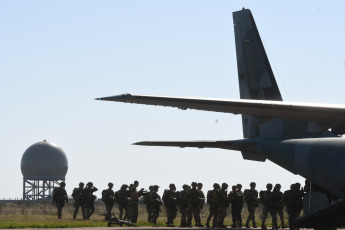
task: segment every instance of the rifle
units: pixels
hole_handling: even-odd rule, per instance
[[[128,226],[134,226],[135,228],[135,225],[130,221],[123,220],[116,217],[114,213],[112,213],[112,217],[111,217],[109,221],[108,219],[108,227],[111,227],[113,225],[118,225],[123,226],[123,224],[127,225]],[[106,216],[106,214],[101,214],[104,216]]]

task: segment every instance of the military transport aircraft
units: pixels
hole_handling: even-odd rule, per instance
[[[341,199],[321,205],[321,194],[309,196],[308,201],[304,205],[304,216],[297,221],[294,225],[301,227],[325,228],[330,229],[344,225],[345,221],[345,205],[343,200],[345,196],[345,141],[341,135],[345,133],[345,105],[338,105],[283,102],[282,98],[251,12],[248,8],[233,13],[240,95],[239,100],[227,99],[195,98],[160,96],[125,94],[108,97],[96,98],[100,100],[174,107],[185,110],[191,109],[238,114],[242,114],[243,132],[244,139],[236,140],[208,141],[180,141],[168,142],[148,141],[135,143],[136,145],[157,146],[193,147],[202,148],[216,148],[241,151],[243,158],[248,160],[263,161],[267,159],[279,165],[292,173],[301,175],[327,192]],[[316,210],[310,210],[311,201],[317,206]]]

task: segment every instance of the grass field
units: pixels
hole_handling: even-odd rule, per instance
[[[67,204],[63,209],[62,221],[57,219],[57,209],[49,202],[42,202],[38,203],[30,202],[21,202],[13,203],[7,202],[9,203],[0,203],[0,228],[56,228],[79,227],[94,227],[107,226],[107,223],[102,215],[100,214],[105,213],[105,207],[103,202],[96,202],[94,215],[88,220],[82,220],[81,211],[78,212],[77,220],[72,219],[74,209],[73,204]],[[147,213],[144,205],[139,205],[139,216],[137,226],[151,226],[153,225],[147,222]],[[166,219],[165,208],[163,207],[156,225],[165,226]],[[209,214],[207,205],[206,204],[201,214],[202,222],[204,225]],[[258,226],[260,226],[261,218],[261,207],[259,207],[256,212],[256,221]],[[224,223],[228,226],[232,225],[230,208]],[[242,217],[244,224],[248,214],[247,209],[245,204],[242,213]],[[175,225],[180,225],[180,214],[180,212],[175,220]],[[115,204],[113,211],[117,217],[118,215],[118,208]],[[271,226],[271,219],[267,218],[267,226]],[[284,217],[287,226],[287,215],[285,212]]]

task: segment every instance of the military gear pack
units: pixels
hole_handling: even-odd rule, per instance
[[[54,203],[55,202],[61,202],[68,201],[68,199],[67,194],[65,189],[61,187],[56,187],[55,189],[54,187],[52,194]]]
[[[258,207],[259,204],[258,199],[258,191],[256,190],[246,189],[244,192],[244,196],[245,202],[246,202],[248,206],[249,205],[253,206]]]

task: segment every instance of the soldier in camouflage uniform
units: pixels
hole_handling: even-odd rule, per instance
[[[187,225],[188,226],[192,226],[192,220],[194,214],[195,226],[202,227],[200,216],[199,217],[200,211],[200,204],[202,199],[199,191],[197,188],[197,184],[196,182],[192,182],[191,186],[193,187],[188,191],[187,196],[188,206]]]
[[[207,192],[207,202],[209,205],[209,215],[207,219],[206,225],[209,229],[210,225],[209,224],[212,218],[213,218],[213,222],[212,226],[213,228],[217,226],[218,218],[217,219],[218,213],[218,205],[216,201],[218,199],[217,197],[219,192],[220,186],[218,183],[214,183],[213,186],[214,189]]]
[[[189,188],[189,186],[185,184],[182,186],[183,190],[178,193],[179,207],[179,209],[181,213],[181,222],[180,227],[186,227],[187,225],[187,220],[186,222],[187,215],[188,203],[187,199],[187,195]]]
[[[132,223],[136,223],[137,222],[138,214],[138,204],[139,198],[142,194],[144,190],[142,187],[142,189],[138,191],[137,188],[139,186],[139,182],[138,181],[134,181],[133,187],[130,190],[130,200],[131,198],[130,207],[130,219]]]
[[[153,187],[153,191],[154,192],[150,193],[150,200],[151,206],[150,204],[152,215],[152,223],[156,225],[157,218],[159,217],[159,212],[161,211],[160,206],[162,206],[163,203],[159,194],[158,193],[159,186],[158,185],[154,185]]]
[[[303,199],[305,195],[305,193],[302,187],[302,190],[301,188],[301,184],[297,182],[296,184],[295,182],[296,190],[296,191],[298,195],[298,217],[299,217],[301,212],[303,209]]]
[[[242,219],[241,214],[244,202],[244,195],[242,191],[241,192],[242,187],[243,186],[239,184],[235,186],[232,186],[232,190],[229,194],[228,196],[231,204],[232,218],[233,223],[232,228],[240,227],[241,229],[242,225]]]
[[[105,204],[106,210],[105,220],[109,221],[111,218],[112,213],[111,213],[115,200],[115,194],[113,190],[112,191],[113,185],[113,183],[108,183],[108,189],[102,191],[102,200]]]
[[[228,184],[224,183],[222,183],[221,189],[219,190],[218,205],[219,203],[218,219],[219,217],[218,223],[218,227],[222,228],[226,228],[226,226],[224,224],[224,220],[226,216],[226,212],[228,207],[229,207],[229,201],[227,192]]]
[[[92,182],[88,182],[86,186],[83,191],[83,194],[85,198],[85,204],[84,202],[85,208],[85,213],[86,211],[85,219],[89,219],[94,212],[95,209],[94,204],[95,199],[96,201],[96,196],[92,193],[97,191],[99,190],[95,187],[94,187]]]
[[[199,191],[200,195],[200,206],[198,215],[200,219],[202,209],[203,209],[205,202],[205,196],[203,190],[202,192],[203,185],[202,183],[198,183],[197,186],[197,190]],[[200,227],[202,227],[205,225],[200,224]]]
[[[144,203],[145,204],[148,215],[148,222],[151,223],[152,223],[152,212],[150,200],[150,195],[153,191],[153,187],[155,186],[149,186],[149,192],[143,193]]]
[[[115,201],[118,205],[119,211],[119,219],[124,220],[125,220],[128,218],[129,210],[129,202],[130,202],[129,198],[129,194],[127,189],[129,185],[123,184],[120,189],[116,192],[115,193]],[[123,217],[123,211],[125,211],[125,215]]]
[[[251,182],[250,185],[250,189],[246,189],[244,192],[244,198],[247,205],[248,210],[249,214],[246,223],[246,228],[249,228],[249,222],[252,221],[253,228],[256,228],[255,215],[255,210],[258,206],[259,205],[258,198],[258,191],[254,188],[256,188],[256,184],[255,182]]]
[[[68,204],[68,199],[67,194],[65,188],[66,185],[65,182],[61,182],[60,185],[60,187],[56,188],[54,188],[53,193],[53,205],[55,204],[57,208],[58,214],[58,219],[61,219],[62,217],[62,209],[64,206],[66,201]]]
[[[85,199],[83,195],[84,183],[82,182],[79,183],[79,188],[74,188],[72,195],[72,196],[74,200],[74,208],[73,219],[75,220],[79,210],[79,208],[81,208],[82,214],[83,219],[85,219],[85,211],[84,207]]]
[[[281,190],[281,186],[280,184],[276,184],[273,190],[272,195],[273,204],[274,208],[279,216],[280,218],[281,224],[281,228],[283,229],[285,228],[284,219],[284,213],[283,209],[284,207],[283,198],[283,193],[279,190]]]
[[[288,217],[289,223],[289,228],[292,230],[296,229],[295,228],[293,225],[293,221],[297,218],[299,217],[300,207],[300,201],[302,198],[299,192],[298,185],[294,184],[293,183],[290,187],[290,190],[285,191],[283,195],[283,199],[284,203],[286,206],[286,208],[289,218]]]
[[[174,227],[174,223],[173,225],[174,220],[176,217],[178,209],[177,206],[177,197],[176,188],[174,184],[170,184],[169,186],[169,190],[165,190],[162,198],[163,198],[164,205],[166,209],[167,216],[167,220],[166,225],[169,227]]]
[[[270,183],[266,185],[267,190],[263,191],[260,191],[260,200],[263,206],[262,215],[262,220],[261,229],[262,229],[266,230],[267,228],[265,225],[265,221],[269,212],[272,218],[272,229],[277,229],[277,220],[276,211],[274,207],[273,208],[272,195],[271,197],[272,191],[272,184],[270,184]]]

